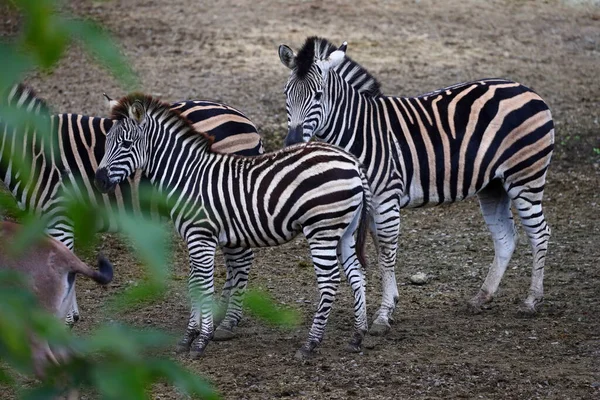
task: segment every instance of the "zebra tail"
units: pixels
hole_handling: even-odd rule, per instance
[[[366,238],[369,231],[369,222],[373,212],[372,197],[372,193],[363,167],[360,164],[360,168],[363,190],[363,205],[358,228],[356,244],[356,251],[357,257],[363,269],[367,269],[366,250]]]

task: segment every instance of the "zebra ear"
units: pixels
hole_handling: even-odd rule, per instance
[[[279,47],[279,56],[282,63],[282,64],[290,69],[294,69],[296,65],[296,56],[291,48],[286,45],[282,44]]]
[[[324,60],[319,62],[320,63],[320,67],[324,74],[327,74],[329,70],[338,66],[344,59],[346,54],[345,53],[347,49],[347,42],[344,42],[340,48],[330,54],[328,58]]]
[[[105,98],[105,102],[109,110],[109,112],[112,112],[112,109],[118,105],[118,101],[114,100],[111,98],[105,93],[103,93],[103,95]]]
[[[144,116],[144,110],[143,106],[141,102],[136,100],[134,103],[130,105],[129,110],[129,117],[135,121],[138,125],[142,123]]]

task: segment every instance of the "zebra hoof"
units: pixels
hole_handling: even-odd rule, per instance
[[[178,343],[175,350],[176,354],[182,354],[188,352],[190,348],[189,344],[185,343]]]
[[[369,334],[373,336],[382,336],[386,334],[390,331],[391,327],[389,323],[385,322],[373,322],[373,323],[369,331]]]
[[[206,345],[202,346],[197,345],[193,346],[189,353],[191,359],[200,359],[203,355],[205,351],[206,347]]]
[[[218,341],[227,341],[235,338],[236,336],[232,329],[225,328],[221,327],[218,327],[214,333],[213,340]]]
[[[480,314],[484,311],[483,310],[480,304],[472,299],[466,304],[466,310],[467,314],[475,315]]]
[[[295,358],[299,360],[306,360],[311,358],[317,354],[316,348],[319,344],[316,342],[311,341],[302,346],[295,354]]]
[[[535,303],[524,302],[518,309],[517,314],[519,317],[528,318],[535,317],[538,313],[541,307],[540,307],[542,303],[540,300],[539,302]]]
[[[345,352],[352,353],[360,353],[362,350],[362,346],[359,344],[353,343],[349,343],[344,347]]]

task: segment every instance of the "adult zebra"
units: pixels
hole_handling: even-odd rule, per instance
[[[533,313],[542,300],[544,265],[550,231],[542,212],[542,199],[546,173],[553,149],[554,129],[552,117],[547,105],[536,93],[520,84],[506,80],[490,79],[459,84],[410,98],[384,96],[376,79],[361,66],[346,56],[346,42],[338,49],[324,38],[309,37],[297,55],[287,46],[281,45],[279,49],[280,61],[292,71],[285,87],[289,131],[285,140],[286,145],[307,141],[314,136],[323,141],[337,145],[356,155],[366,167],[374,195],[374,203],[379,213],[376,222],[380,249],[379,262],[383,278],[383,300],[372,327],[372,333],[385,333],[389,328],[389,320],[398,298],[394,269],[396,258],[401,208],[431,206],[454,202],[477,194],[486,223],[493,237],[495,252],[494,261],[479,292],[468,304],[477,312],[483,304],[492,300],[515,247],[516,237],[510,206],[514,204],[533,248],[532,279],[529,294],[524,303],[524,310]]]
[[[39,134],[29,131],[17,135],[13,129],[0,121],[0,174],[4,183],[16,198],[20,208],[49,217],[48,234],[57,239],[73,251],[73,227],[65,212],[65,193],[70,193],[88,204],[113,210],[112,214],[103,212],[96,222],[98,232],[114,232],[119,230],[118,219],[104,217],[126,211],[140,212],[139,186],[150,182],[138,170],[133,178],[121,183],[112,194],[101,194],[93,185],[95,171],[104,153],[105,137],[113,124],[112,119],[73,114],[50,115],[50,132],[58,145],[47,154],[43,153]],[[254,125],[243,113],[229,106],[215,102],[193,100],[175,103],[170,106],[193,124],[195,128],[206,132],[215,138],[212,149],[221,152],[229,152],[244,155],[258,155],[263,153],[262,140]],[[227,266],[227,277],[222,296],[223,305],[229,303],[226,315],[220,326],[219,337],[225,339],[232,336],[231,331],[241,317],[240,297],[247,283],[247,274],[253,258],[252,250],[247,249],[225,248],[224,253]],[[14,86],[3,100],[14,107],[48,115],[48,106],[27,86],[20,84]],[[12,162],[17,153],[25,160],[31,160],[30,179]],[[76,300],[73,309],[67,316],[67,325],[73,325],[79,318]]]
[[[309,242],[320,293],[320,301],[308,339],[298,351],[297,357],[308,357],[322,340],[325,327],[340,280],[338,261],[342,264],[347,279],[354,293],[355,330],[347,350],[358,351],[367,328],[364,280],[360,265],[364,265],[364,243],[371,193],[362,167],[355,157],[334,146],[323,144],[302,145],[257,157],[244,157],[214,153],[210,150],[211,138],[198,133],[183,119],[166,105],[151,97],[133,94],[122,99],[113,109],[112,117],[117,121],[107,135],[106,152],[96,173],[96,184],[104,193],[126,179],[138,168],[142,168],[160,192],[166,193],[171,217],[178,231],[188,244],[192,266],[190,289],[192,308],[187,331],[178,347],[179,352],[191,350],[193,356],[201,356],[213,333],[213,321],[210,297],[213,292],[214,257],[216,246],[245,247],[266,247],[288,242],[302,231]]]

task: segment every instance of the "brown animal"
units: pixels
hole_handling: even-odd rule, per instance
[[[10,250],[15,237],[21,228],[18,224],[5,221],[0,223],[0,268],[17,271],[25,275],[32,290],[38,299],[41,306],[62,321],[71,309],[75,296],[74,288],[75,275],[79,273],[92,279],[101,284],[108,284],[113,278],[113,268],[110,262],[101,255],[98,259],[98,271],[92,269],[85,264],[64,245],[53,238],[45,238],[29,248],[25,253],[17,256],[13,255]],[[66,361],[70,352],[66,349],[50,349],[48,342],[32,336],[31,340],[34,368],[38,377],[43,377],[45,368],[49,362],[56,364]]]

